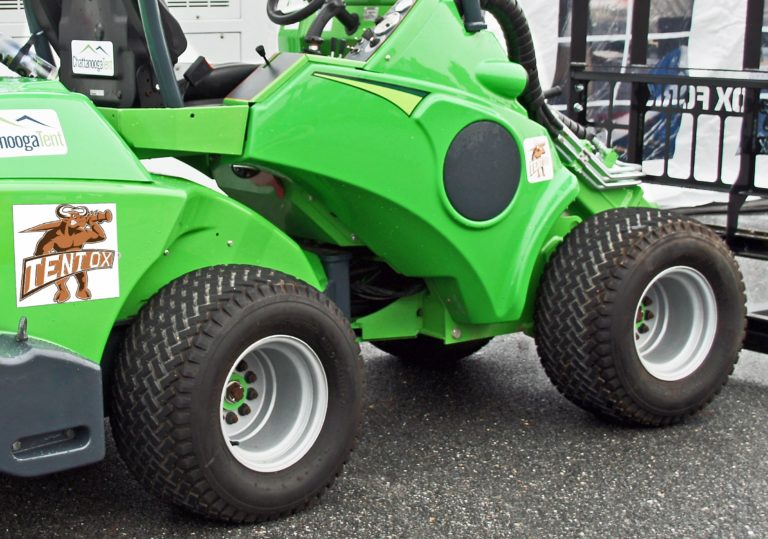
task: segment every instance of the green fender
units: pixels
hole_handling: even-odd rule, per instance
[[[320,258],[315,254],[304,250],[292,239],[264,218],[233,199],[182,180],[155,176],[156,181],[167,185],[178,193],[186,193],[186,199],[171,232],[161,248],[154,253],[154,259],[137,281],[128,295],[118,318],[123,319],[133,316],[158,289],[180,276],[200,268],[229,264],[244,264],[273,269],[286,273],[320,290],[324,290],[327,285],[327,280]]]
[[[0,78],[0,122],[4,127],[0,148],[0,286],[0,332],[16,332],[22,317],[27,319],[29,336],[60,345],[98,364],[115,323],[135,316],[145,302],[163,286],[182,275],[204,267],[226,264],[249,264],[279,270],[323,291],[328,283],[321,262],[260,215],[218,192],[185,180],[150,174],[112,125],[136,127],[132,114],[106,110],[100,113],[85,96],[69,92],[57,82]],[[174,112],[166,118],[142,125],[156,125],[154,143],[175,143],[174,133],[182,133],[220,151],[240,152],[247,107],[219,108],[215,111]],[[44,240],[58,228],[76,231],[60,216],[62,205],[79,206],[102,217],[98,227],[92,221],[78,230],[90,239],[73,245]],[[201,134],[224,116],[232,127],[227,136],[206,137]],[[87,275],[86,288],[93,297],[81,300],[77,296],[81,276]],[[70,298],[58,296],[56,281],[65,282]],[[79,270],[87,257],[97,263],[84,273]]]
[[[27,317],[29,336],[55,343],[97,363],[101,360],[105,345],[116,322],[131,319],[162,286],[187,273],[204,267],[229,264],[246,264],[279,270],[323,291],[328,282],[319,257],[306,251],[268,221],[239,203],[215,191],[185,180],[160,176],[149,176],[150,182],[131,182],[61,179],[32,180],[0,180],[0,278],[6,285],[0,289],[0,332],[15,332],[22,317]],[[110,208],[113,220],[102,224],[108,240],[85,244],[85,250],[114,250],[115,267],[87,272],[93,299],[81,301],[75,297],[76,277],[69,277],[67,283],[73,297],[64,302],[55,303],[56,287],[52,282],[22,301],[18,292],[26,258],[34,256],[34,246],[44,232],[38,231],[25,232],[30,226],[49,225],[58,219],[54,212],[59,204],[84,205],[91,211],[103,212]],[[116,274],[120,285],[112,285],[106,298],[103,276]]]

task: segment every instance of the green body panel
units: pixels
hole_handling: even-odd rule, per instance
[[[321,290],[327,285],[322,265],[315,255],[304,251],[292,240],[262,218],[235,201],[196,184],[180,179],[152,176],[147,183],[56,179],[36,180],[0,180],[0,250],[0,280],[8,285],[0,289],[0,331],[15,332],[21,316],[28,317],[30,335],[56,343],[96,362],[100,361],[105,344],[115,321],[131,318],[158,289],[177,277],[200,268],[223,264],[247,264],[276,269],[292,275]],[[18,277],[14,262],[12,205],[61,204],[115,204],[117,211],[120,296],[116,298],[17,308],[14,283]],[[38,293],[53,295],[52,286]]]
[[[66,91],[60,84],[47,81],[41,82],[0,77],[0,110],[55,110],[62,127],[67,148],[67,154],[29,157],[5,157],[0,166],[0,178],[67,178],[149,182],[149,174],[111,126],[107,124],[92,103],[84,96]]]
[[[526,118],[518,102],[499,96],[478,81],[470,67],[491,61],[505,62],[505,54],[495,37],[487,31],[471,37],[473,44],[465,47],[459,16],[452,2],[420,0],[397,30],[398,60],[383,61],[384,48],[396,46],[391,37],[365,66],[368,73],[348,65],[308,62],[267,99],[253,105],[243,160],[286,179],[286,197],[279,201],[270,190],[260,195],[254,189],[245,202],[292,235],[328,242],[327,226],[315,227],[296,201],[309,196],[338,220],[341,226],[401,274],[427,279],[429,288],[458,324],[514,323],[521,318],[534,268],[557,220],[579,194],[579,182],[560,164],[552,182],[527,183],[524,170],[517,196],[503,214],[489,222],[475,223],[460,216],[450,205],[443,187],[443,161],[454,136],[467,125],[484,119],[500,123],[514,135],[523,154],[523,139],[547,135],[542,127]],[[368,84],[405,88],[424,95],[410,115],[396,98],[379,95],[334,79],[364,79]],[[440,25],[458,33],[434,43],[421,30],[427,25]],[[227,169],[234,160],[224,158],[214,173],[226,191],[234,183]],[[360,125],[357,136],[350,136],[351,125]]]
[[[507,61],[507,56],[495,35],[488,30],[469,35],[464,29],[462,20],[454,3],[442,0],[420,0],[407,15],[397,30],[397,39],[387,39],[364,66],[366,71],[388,74],[427,81],[431,84],[440,86],[443,90],[452,89],[460,93],[466,99],[479,99],[487,106],[497,105],[501,108],[511,109],[522,115],[527,113],[517,101],[500,96],[484,84],[478,76],[478,66]],[[441,28],[439,33],[422,31],[426,28]],[[528,79],[524,71],[518,71],[523,82]],[[519,83],[512,83],[513,88],[519,90]]]
[[[547,260],[570,230],[589,216],[614,207],[647,205],[639,187],[598,192],[579,180],[579,163],[561,163],[550,140],[554,169],[552,180],[532,182],[527,178],[525,140],[550,136],[530,118],[517,100],[527,83],[526,71],[506,59],[506,53],[490,31],[467,34],[453,0],[418,0],[395,31],[366,62],[314,55],[301,56],[273,82],[246,100],[224,99],[222,106],[136,110],[96,109],[85,97],[69,93],[57,83],[0,78],[0,109],[56,109],[70,145],[68,155],[2,159],[0,178],[0,278],[9,283],[16,282],[11,206],[25,204],[117,204],[120,260],[120,298],[18,309],[13,286],[0,290],[0,331],[14,332],[20,317],[28,316],[31,335],[63,346],[97,362],[115,322],[131,318],[158,289],[180,275],[199,268],[223,264],[249,264],[280,270],[324,291],[327,282],[320,258],[299,245],[317,245],[366,254],[383,262],[402,275],[423,280],[427,290],[395,301],[377,312],[351,320],[363,340],[402,338],[423,334],[455,342],[532,329],[536,293]],[[496,122],[511,134],[521,154],[520,181],[514,197],[504,212],[485,222],[470,221],[455,210],[444,189],[444,164],[449,147],[461,129],[480,121]],[[174,155],[214,178],[231,199],[190,182],[148,174],[138,158]],[[311,19],[280,32],[281,49],[300,53]],[[382,15],[391,3],[354,2],[349,3],[361,16],[375,6]],[[347,37],[336,21],[325,37]],[[235,175],[232,165],[250,167],[254,175]],[[368,19],[356,35],[374,23]]]
[[[175,109],[123,109],[101,108],[102,114],[119,133],[140,158],[160,156],[182,156],[192,154],[215,154],[238,155],[242,153],[248,115],[248,107],[244,105],[237,106],[218,106]]]

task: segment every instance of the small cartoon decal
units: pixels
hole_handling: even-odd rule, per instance
[[[551,153],[551,146],[546,136],[525,139],[524,148],[526,160],[526,169],[529,182],[534,183],[552,180],[554,177],[554,172],[553,159]]]
[[[17,305],[21,307],[111,298],[119,296],[119,282],[117,268],[117,242],[116,209],[114,204],[102,204],[94,209],[85,205],[60,204],[55,205],[14,206],[14,230],[17,271]],[[41,291],[53,284],[55,289],[51,295]],[[101,244],[99,249],[85,248],[91,244]],[[40,222],[55,216],[57,220]]]

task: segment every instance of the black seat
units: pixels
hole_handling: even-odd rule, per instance
[[[137,107],[161,107],[162,102],[152,67],[137,0],[32,0],[25,3],[32,10],[50,43],[60,58],[60,80],[68,89],[87,95],[98,105],[122,108]],[[190,99],[201,100],[221,99],[253,70],[256,66],[222,66],[222,70],[214,68],[196,87],[187,89],[192,93]],[[172,62],[176,63],[187,47],[187,41],[181,26],[168,9],[163,0],[158,0],[165,35]]]

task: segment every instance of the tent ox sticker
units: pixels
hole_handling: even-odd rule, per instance
[[[534,183],[548,181],[554,179],[554,167],[551,146],[547,136],[541,136],[524,140],[524,148],[526,163],[526,171],[529,182]]]
[[[25,307],[114,298],[119,296],[118,248],[117,235],[117,213],[115,204],[81,205],[17,205],[13,207],[14,241],[16,272],[17,307]]]

